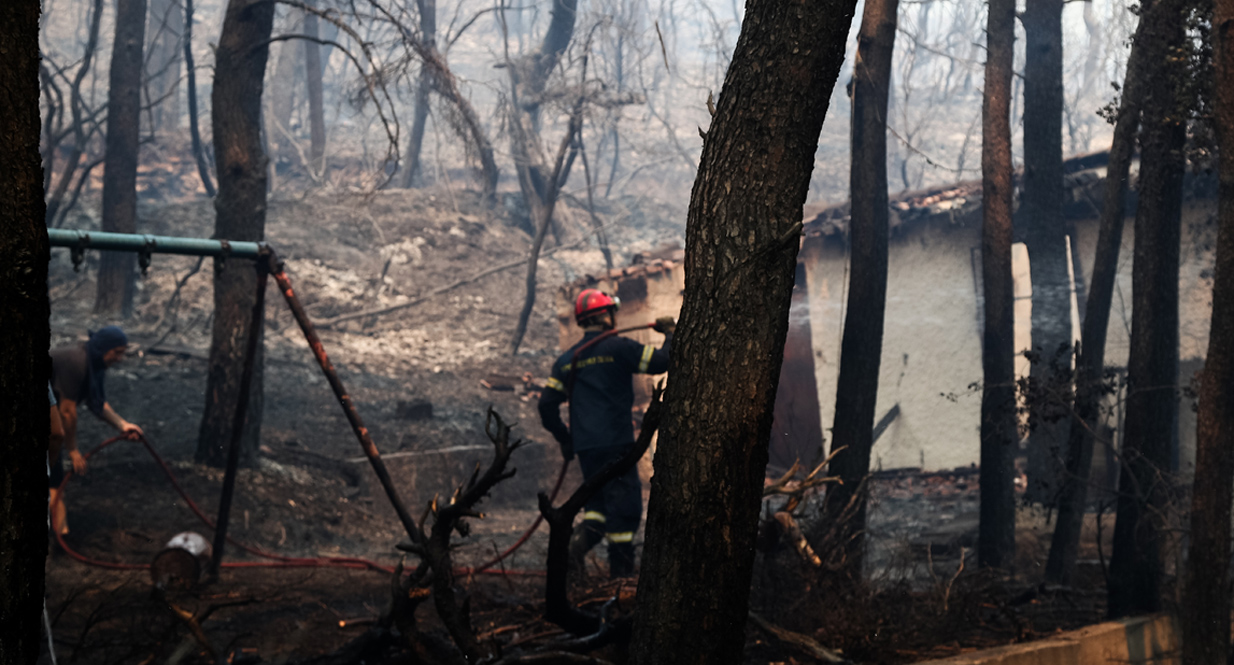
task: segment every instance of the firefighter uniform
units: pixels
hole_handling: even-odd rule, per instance
[[[632,414],[634,395],[632,378],[635,373],[658,374],[668,370],[671,335],[660,349],[621,336],[608,336],[585,349],[574,358],[576,349],[595,340],[602,332],[592,331],[557,359],[538,404],[543,426],[553,434],[567,460],[577,453],[584,478],[591,478],[612,461],[621,457],[633,447],[635,441]],[[610,573],[615,577],[632,574],[634,559],[633,540],[641,519],[642,507],[641,483],[636,465],[609,483],[586,504],[583,525],[588,550],[603,538],[609,542]],[[570,427],[562,421],[559,406],[569,401]]]

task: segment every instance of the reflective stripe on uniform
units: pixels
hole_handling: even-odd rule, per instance
[[[642,354],[638,368],[638,373],[644,373],[648,370],[649,363],[655,350],[654,346],[648,345],[644,345]]]
[[[596,511],[585,511],[583,517],[584,521],[590,521],[602,523],[606,523],[606,517],[603,513]]]
[[[546,387],[552,389],[556,390],[560,392],[566,392],[564,386],[561,381],[553,377],[549,377],[546,382]]]
[[[606,538],[610,543],[619,544],[629,543],[633,542],[635,533],[632,531],[628,531],[624,532],[607,533]]]

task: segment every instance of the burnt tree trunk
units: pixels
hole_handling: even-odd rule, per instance
[[[1188,64],[1181,54],[1186,40],[1184,2],[1164,0],[1143,34],[1150,55],[1160,56],[1157,74],[1142,81],[1141,167],[1138,180],[1139,199],[1135,222],[1133,272],[1133,304],[1122,460],[1116,523],[1109,572],[1109,615],[1115,617],[1158,611],[1160,607],[1160,591],[1163,572],[1161,550],[1165,526],[1162,511],[1168,498],[1168,483],[1178,419],[1177,379],[1178,375],[1180,217],[1184,169],[1185,115],[1177,112]]]
[[[1231,530],[1231,502],[1234,498],[1234,321],[1234,0],[1216,0],[1213,4],[1212,36],[1215,71],[1214,125],[1219,140],[1219,223],[1209,344],[1201,379],[1198,414],[1196,471],[1193,490],[1190,542],[1181,614],[1183,631],[1183,665],[1202,665],[1227,662],[1230,639],[1229,567]]]
[[[47,196],[46,226],[52,227],[58,218],[62,218],[61,208],[81,159],[86,153],[89,136],[85,130],[84,103],[81,92],[82,85],[91,69],[97,47],[104,5],[102,0],[96,0],[92,3],[90,25],[81,60],[69,90],[74,143],[55,187]]]
[[[552,168],[548,163],[540,136],[542,99],[550,76],[573,37],[576,22],[577,0],[553,0],[550,23],[539,49],[507,67],[511,80],[510,129],[511,150],[521,190],[533,220],[541,219],[548,204],[549,172]],[[555,220],[551,220],[555,237],[560,241],[563,234]]]
[[[1104,353],[1119,257],[1123,236],[1129,173],[1140,117],[1140,87],[1145,76],[1152,75],[1152,61],[1146,57],[1139,33],[1147,31],[1154,11],[1160,8],[1160,3],[1146,3],[1142,6],[1141,19],[1129,58],[1107,166],[1107,177],[1092,276],[1085,309],[1081,342],[1076,359],[1075,413],[1070,420],[1066,470],[1060,489],[1057,520],[1045,572],[1046,581],[1057,584],[1068,584],[1074,570],[1087,502],[1087,493],[1094,447],[1093,435],[1100,423],[1100,401],[1103,395]]]
[[[432,86],[432,69],[425,64],[421,69],[417,85],[412,126],[409,134],[405,168],[402,175],[402,187],[411,188],[422,175],[421,154],[429,110],[430,95]],[[417,5],[420,15],[421,38],[427,48],[436,50],[436,0],[418,0]]]
[[[1062,0],[1027,0],[1023,21],[1025,32],[1024,108],[1023,121],[1024,170],[1020,212],[1026,230],[1032,285],[1032,347],[1041,356],[1031,365],[1030,426],[1028,457],[1028,499],[1052,505],[1057,495],[1063,450],[1068,424],[1063,418],[1069,403],[1071,325],[1070,284],[1066,254],[1066,226],[1062,211],[1063,192],[1062,137],[1063,92],[1062,71]]]
[[[40,3],[36,0],[8,0],[0,4],[0,34],[4,35],[0,72],[0,174],[0,252],[6,259],[0,263],[0,320],[6,322],[0,329],[0,498],[0,621],[0,665],[33,665],[39,657],[47,535],[46,451],[49,433],[47,383],[50,377],[47,278],[49,247],[44,219],[43,179],[39,149],[39,119],[38,88]]]
[[[473,151],[480,164],[478,175],[481,181],[482,197],[485,204],[490,207],[496,203],[496,190],[499,172],[494,156],[494,150],[477,113],[471,102],[460,90],[456,79],[450,70],[443,54],[435,48],[427,46],[413,35],[405,33],[404,40],[422,61],[422,66],[428,69],[427,80],[431,85],[432,91],[438,94],[458,112],[458,134],[467,144],[468,153]]]
[[[185,16],[184,35],[184,52],[186,71],[187,99],[192,150],[197,167],[198,172],[207,196],[213,198],[216,192],[205,156],[199,129],[196,84],[196,76],[192,51],[192,26],[194,13],[192,0],[185,0],[184,9]]]
[[[289,137],[292,133],[291,118],[295,105],[295,95],[299,78],[296,73],[298,41],[283,41],[278,48],[278,54],[274,71],[269,84],[268,118],[267,131],[273,139],[277,159],[281,162],[294,162],[298,160],[292,141]],[[297,8],[288,8],[288,13],[285,18],[279,18],[280,33],[293,34],[303,34],[305,14]]]
[[[140,129],[141,91],[146,0],[117,0],[116,27],[110,68],[105,167],[103,179],[102,212],[102,230],[107,232],[136,233],[137,196],[136,187]],[[101,257],[94,310],[98,313],[111,316],[131,314],[136,283],[136,258],[133,253],[103,251]]]
[[[256,0],[229,0],[217,49],[212,104],[213,131],[219,175],[219,192],[215,200],[216,222],[214,237],[231,240],[257,241],[263,239],[266,209],[267,163],[260,132],[261,94],[273,19],[273,3]],[[217,467],[224,464],[239,392],[249,326],[263,324],[252,320],[252,308],[256,295],[257,275],[249,261],[215,259],[214,314],[205,404],[196,454],[197,460]],[[262,414],[262,381],[263,351],[259,345],[252,377],[252,386],[242,442],[242,458],[247,465],[256,461]]]
[[[185,25],[181,4],[176,0],[152,0],[149,9],[149,20],[146,32],[147,47],[145,92],[146,102],[150,107],[147,115],[150,131],[155,134],[174,132],[178,129],[180,116],[179,89],[182,32]]]
[[[1018,446],[1014,365],[1014,296],[1011,259],[1013,182],[1010,115],[1014,46],[1015,0],[991,0],[989,7],[983,107],[983,139],[982,160],[983,190],[982,268],[984,322],[982,354],[983,376],[980,434],[980,491],[978,564],[983,567],[1007,569],[1015,556],[1015,519],[1013,462]]]
[[[704,147],[688,213],[686,263],[687,282],[668,385],[668,411],[656,458],[646,532],[646,550],[639,584],[632,658],[641,665],[742,662],[754,549],[776,392],[788,322],[802,213],[820,130],[844,55],[844,45],[855,7],[854,0],[821,0],[791,3],[751,0]]]
[[[866,0],[859,35],[852,82],[850,279],[843,333],[831,451],[835,456],[828,470],[844,482],[828,487],[826,504],[829,518],[837,521],[845,513],[851,516],[838,532],[845,545],[845,568],[850,579],[861,579],[866,505],[864,478],[869,472],[881,358],[887,283],[889,223],[886,142],[886,121],[891,67],[897,22],[898,0]],[[847,509],[854,496],[857,503],[854,510]]]
[[[324,177],[325,172],[324,163],[326,136],[324,117],[322,82],[323,75],[321,59],[321,46],[315,39],[319,38],[318,19],[316,14],[309,12],[304,15],[304,34],[311,39],[303,40],[305,73],[309,112],[310,136],[310,161],[309,170],[318,173]],[[309,6],[314,6],[315,2],[310,2]]]

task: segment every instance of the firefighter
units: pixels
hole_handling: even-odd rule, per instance
[[[584,338],[557,359],[538,404],[542,424],[555,438],[567,463],[577,455],[584,478],[591,478],[612,461],[625,455],[635,444],[632,414],[634,398],[632,377],[635,373],[658,374],[668,370],[671,342],[675,324],[671,317],[659,318],[653,328],[667,337],[660,349],[618,335],[601,336],[615,327],[615,313],[620,305],[619,299],[595,289],[585,289],[577,296],[574,312],[577,324],[584,329]],[[632,465],[623,475],[609,482],[586,504],[583,524],[571,540],[570,560],[573,570],[581,570],[585,554],[607,538],[610,576],[616,578],[634,574],[635,549],[633,541],[642,515],[642,497],[637,465]],[[569,402],[570,427],[562,421],[560,405]]]

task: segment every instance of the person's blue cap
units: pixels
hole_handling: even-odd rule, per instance
[[[119,326],[110,325],[102,328],[89,334],[88,349],[93,353],[102,354],[113,349],[127,345],[128,341],[127,336]]]

